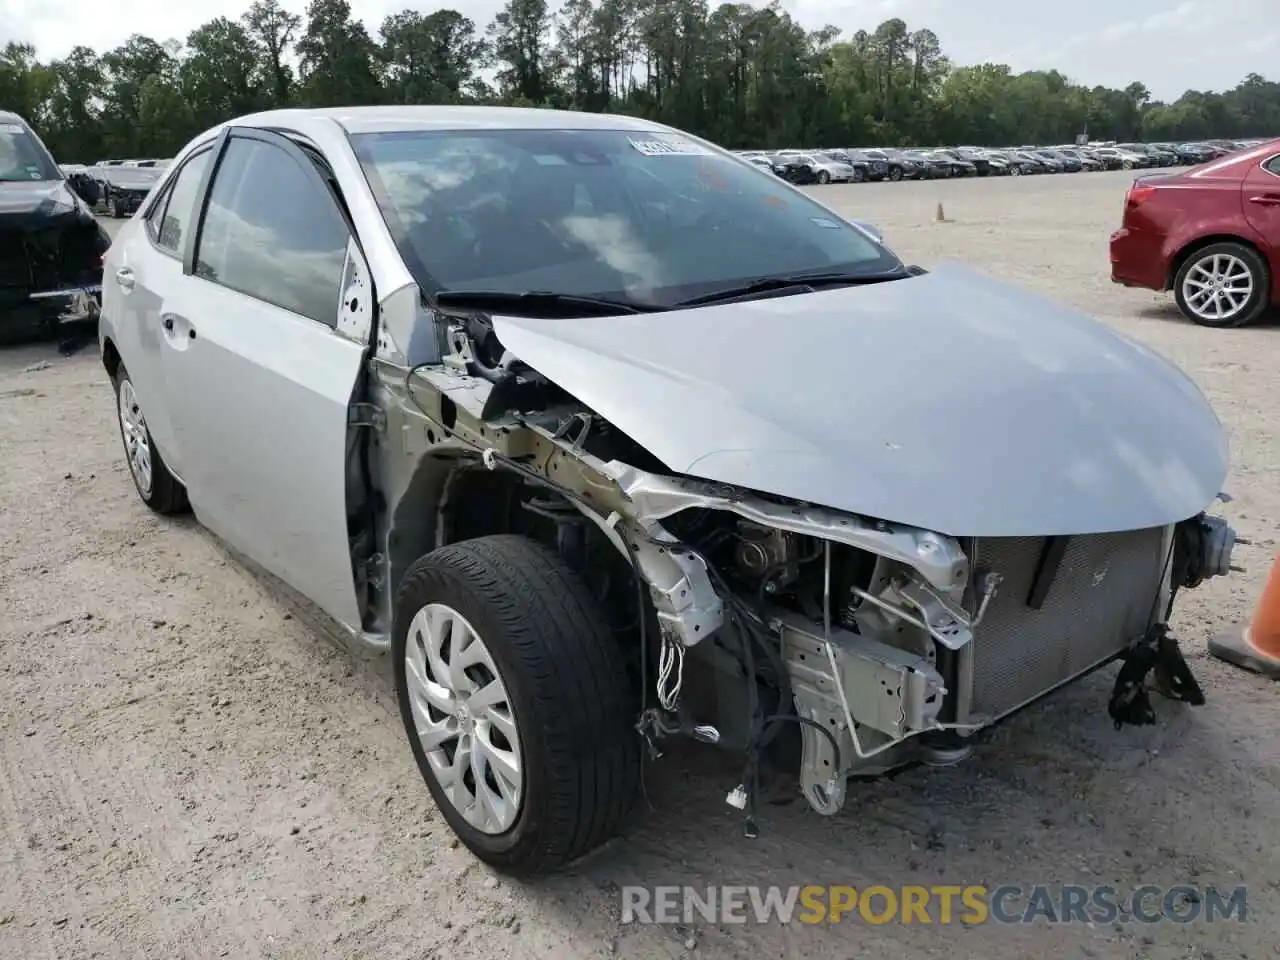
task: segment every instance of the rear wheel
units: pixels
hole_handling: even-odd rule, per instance
[[[119,424],[128,466],[139,496],[150,509],[162,515],[170,515],[185,512],[189,506],[185,488],[168,469],[150,434],[133,385],[127,371],[122,365],[114,378]]]
[[[475,539],[440,548],[419,559],[406,574],[396,597],[392,651],[398,700],[417,763],[437,806],[453,831],[479,859],[517,876],[544,873],[577,859],[613,837],[630,811],[638,785],[640,758],[633,687],[628,682],[623,654],[602,610],[582,579],[553,551],[524,537],[502,535]]]
[[[859,183],[864,182],[866,178],[866,172],[861,167],[855,167],[852,176],[852,180]]]
[[[1238,243],[1225,242],[1212,244],[1193,253],[1181,266],[1174,281],[1175,298],[1181,312],[1196,324],[1213,327],[1241,327],[1258,319],[1266,311],[1270,290],[1270,277],[1267,263],[1255,249]]]

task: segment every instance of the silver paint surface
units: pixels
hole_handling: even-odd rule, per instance
[[[495,318],[495,331],[509,351],[556,382],[652,452],[673,471],[958,536],[1011,536],[1097,533],[1160,526],[1191,516],[1211,503],[1227,474],[1228,446],[1220,421],[1191,379],[1161,356],[1093,319],[960,266],[946,264],[919,278],[658,314],[576,319]]]

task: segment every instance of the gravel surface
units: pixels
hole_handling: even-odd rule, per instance
[[[909,771],[891,781],[852,784],[845,812],[826,820],[798,802],[766,809],[759,839],[748,841],[723,798],[737,770],[709,747],[673,750],[647,775],[651,808],[622,839],[567,874],[531,886],[497,879],[451,839],[412,763],[384,664],[347,655],[304,607],[241,565],[194,524],[159,520],[140,504],[123,463],[109,384],[93,348],[66,360],[46,346],[0,352],[0,650],[0,824],[8,833],[0,869],[0,958],[257,958],[660,958],[1063,957],[1270,957],[1280,953],[1280,705],[1275,686],[1206,657],[1205,638],[1248,615],[1275,551],[1280,485],[1280,328],[1214,332],[1180,320],[1167,297],[1115,288],[1108,280],[1106,238],[1119,219],[1127,175],[1095,175],[819,188],[823,200],[880,226],[899,253],[928,267],[955,258],[1094,314],[1170,356],[1201,384],[1230,430],[1234,459],[1229,516],[1251,544],[1236,553],[1247,572],[1185,594],[1174,624],[1210,702],[1194,709],[1157,699],[1158,725],[1114,732],[1104,710],[1114,671],[1108,669],[1013,719],[959,768]],[[950,927],[886,924],[640,927],[619,922],[621,884],[1109,884],[1123,891],[1144,884],[1248,885],[1249,922]]]

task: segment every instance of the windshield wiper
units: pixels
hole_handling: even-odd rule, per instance
[[[754,294],[797,288],[811,291],[821,286],[857,285],[903,279],[911,275],[904,269],[899,268],[886,272],[863,274],[835,273],[813,273],[761,278],[739,286],[723,289],[677,302],[674,307],[688,307],[715,303],[748,297]]]
[[[531,310],[539,313],[552,311],[560,315],[589,315],[606,316],[657,311],[664,308],[630,301],[584,295],[567,294],[548,291],[511,292],[476,290],[442,290],[435,294],[434,300],[441,307],[492,309],[519,312]]]

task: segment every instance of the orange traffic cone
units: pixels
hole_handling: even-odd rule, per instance
[[[1275,680],[1280,680],[1280,553],[1274,561],[1251,622],[1243,629],[1211,639],[1208,645],[1209,652],[1220,659]]]

